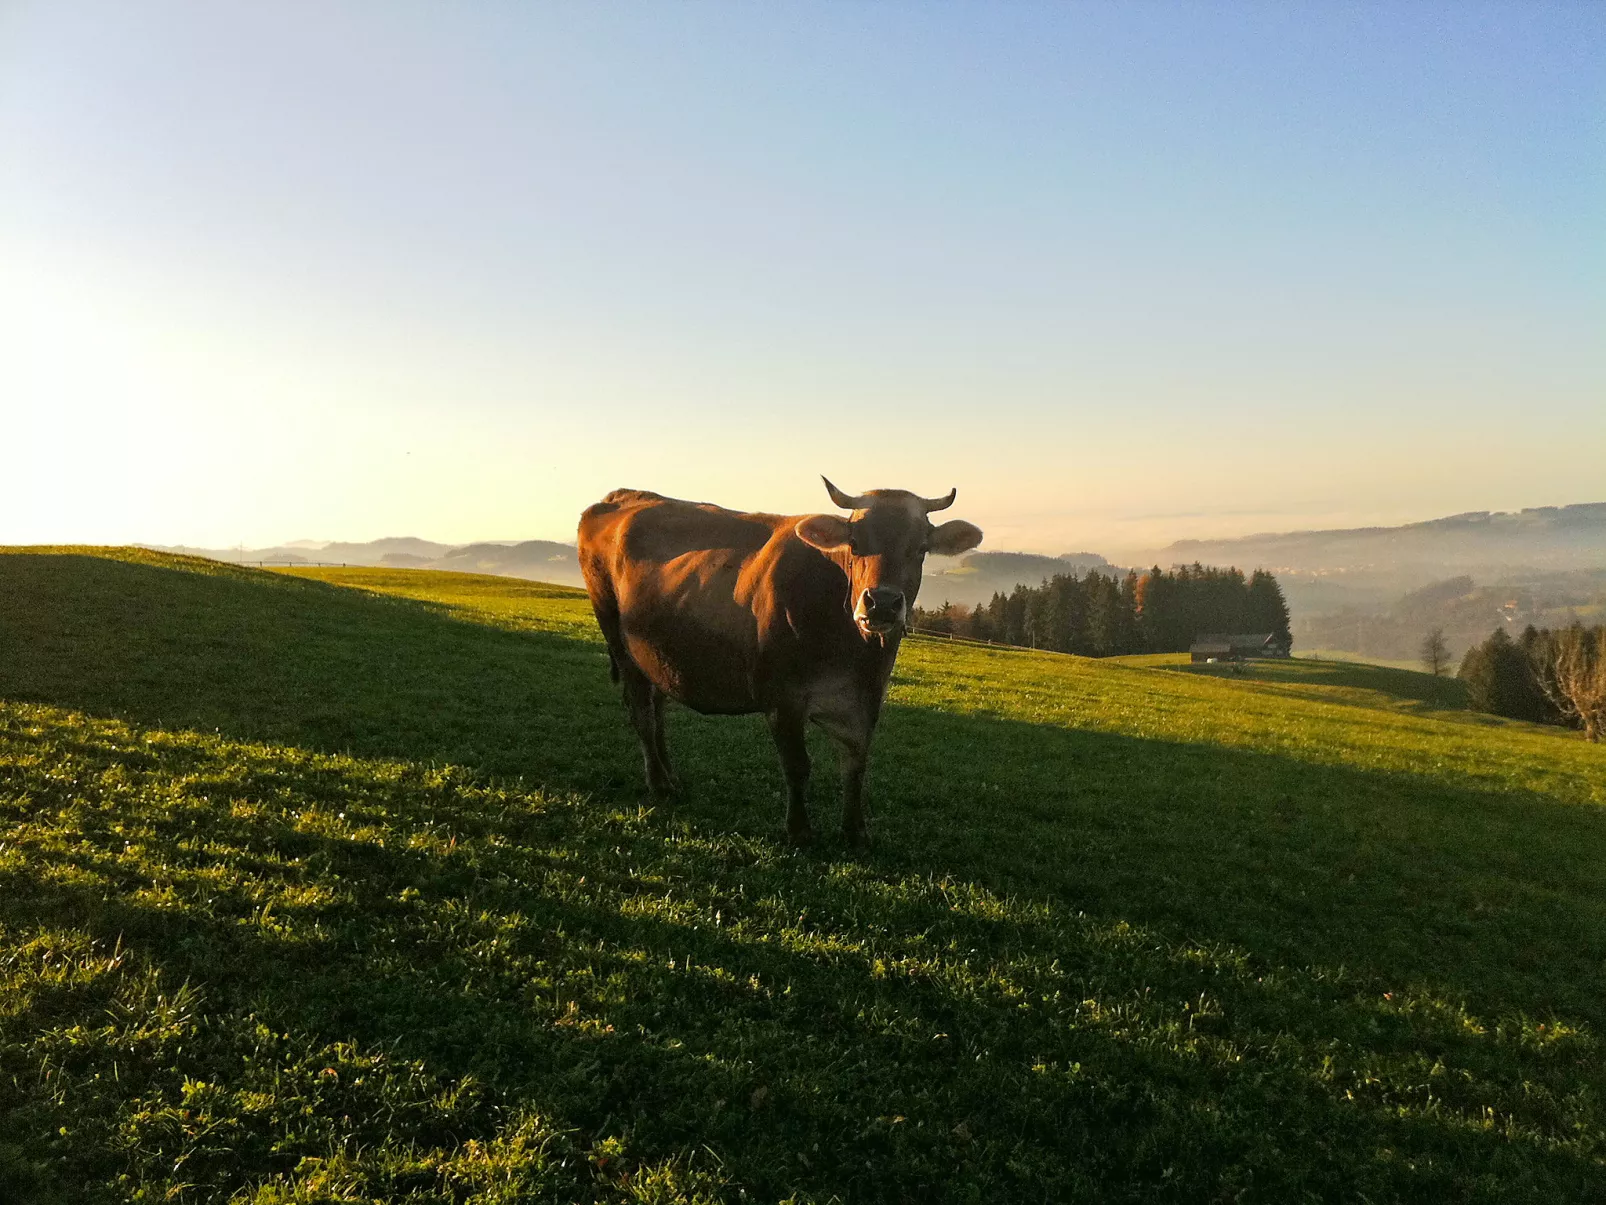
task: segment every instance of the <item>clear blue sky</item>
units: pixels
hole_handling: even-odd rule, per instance
[[[1186,536],[1417,519],[1458,511],[1606,499],[1606,4],[210,4],[0,3],[0,540],[260,544],[295,538],[571,538],[577,511],[617,484],[777,511],[827,510],[818,472],[849,488],[960,489],[959,513],[988,529],[986,547],[1117,552]]]

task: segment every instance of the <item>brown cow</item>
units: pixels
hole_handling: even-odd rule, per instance
[[[665,699],[671,697],[703,713],[766,715],[788,786],[787,828],[793,843],[812,838],[805,797],[810,765],[805,739],[806,723],[813,720],[841,745],[844,835],[851,844],[867,837],[862,792],[868,752],[900,642],[918,591],[926,554],[959,555],[980,543],[982,531],[960,520],[933,527],[926,514],[951,506],[957,491],[934,501],[900,490],[876,490],[854,498],[826,482],[830,498],[852,516],[741,513],[636,490],[616,490],[584,512],[578,530],[579,559],[589,595],[643,752],[649,789],[658,797],[676,788],[662,727]]]

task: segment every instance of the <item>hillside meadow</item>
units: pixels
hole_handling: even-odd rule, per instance
[[[1606,751],[1573,735],[1464,712],[1446,684],[1409,671],[1323,661],[1260,662],[1243,674],[1168,657],[1106,661],[915,639],[905,645],[871,764],[872,849],[841,845],[829,745],[817,745],[814,849],[782,843],[779,771],[758,718],[670,717],[685,798],[648,807],[634,746],[583,594],[517,579],[366,569],[269,572],[133,549],[0,549],[0,1198],[8,1202],[1016,1202],[1582,1201],[1606,1195]]]

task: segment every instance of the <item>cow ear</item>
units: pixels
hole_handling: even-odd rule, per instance
[[[943,556],[956,556],[975,548],[983,538],[982,530],[969,523],[959,520],[952,520],[933,529],[928,542],[928,552]]]
[[[795,527],[796,534],[806,543],[824,552],[849,545],[851,541],[851,528],[849,523],[840,517],[828,515],[812,515],[801,520]]]

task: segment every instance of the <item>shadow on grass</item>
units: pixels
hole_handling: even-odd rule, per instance
[[[1397,1007],[1320,967],[1276,972],[1229,949],[1173,945],[1156,932],[944,878],[901,879],[855,863],[785,855],[765,841],[715,841],[651,815],[506,794],[421,773],[388,776],[360,763],[240,762],[218,742],[119,763],[190,784],[141,810],[92,789],[42,787],[35,803],[76,808],[76,842],[41,844],[0,875],[0,922],[9,934],[79,930],[126,965],[75,989],[34,990],[26,1015],[40,1039],[26,1057],[57,1096],[54,1109],[12,1102],[11,1137],[69,1155],[69,1199],[88,1199],[132,1165],[158,1190],[170,1165],[200,1201],[295,1177],[339,1148],[366,1151],[351,1183],[372,1198],[440,1186],[416,1172],[421,1152],[489,1144],[521,1110],[559,1121],[584,1188],[601,1142],[614,1139],[625,1171],[701,1149],[715,1153],[730,1195],[867,1200],[1199,1200],[1234,1192],[1279,1199],[1565,1198],[1599,1170],[1568,1127],[1596,1120],[1573,1098],[1587,1043],[1524,1049],[1521,1030],[1477,1031],[1444,1000],[1401,992]],[[125,730],[78,742],[96,766],[141,737]],[[398,1146],[410,1149],[413,1172],[384,1162]],[[1508,1130],[1467,1125],[1489,1109]],[[250,810],[217,806],[224,791]],[[151,972],[163,994],[138,989]]]
[[[163,726],[421,764],[395,778],[363,763],[329,764],[93,732],[7,733],[15,746],[188,783],[189,797],[136,808],[74,782],[33,787],[33,810],[73,809],[77,841],[39,842],[7,869],[0,914],[11,932],[73,925],[203,994],[212,1023],[144,1067],[151,1094],[174,1096],[174,1078],[252,1080],[249,1024],[261,1023],[320,1058],[344,1040],[413,1060],[430,1101],[472,1078],[486,1087],[454,1112],[397,1121],[398,1101],[317,1081],[350,1124],[297,1131],[287,1117],[238,1117],[229,1132],[150,1139],[168,1163],[182,1147],[192,1183],[237,1189],[329,1146],[486,1139],[518,1108],[533,1108],[592,1139],[619,1134],[640,1161],[705,1147],[760,1198],[803,1188],[820,1199],[966,1199],[969,1186],[1001,1199],[1379,1198],[1562,1199],[1599,1173],[1602,1079],[1590,1034],[1602,1027],[1605,831],[1593,809],[1269,756],[891,706],[872,763],[879,847],[863,857],[789,855],[775,846],[779,781],[761,725],[675,713],[673,739],[693,793],[677,808],[636,813],[637,761],[597,645],[458,622],[436,608],[249,572],[212,577],[92,558],[0,558],[0,695]],[[426,769],[432,762],[594,794],[590,802],[543,801]],[[108,1001],[38,995],[34,1023],[104,1016]]]
[[[1254,659],[1235,666],[1230,664],[1184,663],[1158,667],[1173,672],[1254,683],[1325,687],[1364,691],[1394,699],[1411,711],[1422,713],[1467,709],[1466,685],[1454,677],[1435,677],[1426,673],[1362,663],[1292,659]],[[1327,701],[1348,702],[1340,696],[1329,697]]]
[[[457,619],[446,607],[257,570],[199,562],[210,571],[73,554],[0,555],[0,696],[79,708],[98,714],[329,751],[468,764],[487,773],[592,789],[623,784],[635,770],[602,646],[542,632],[511,631]]]

